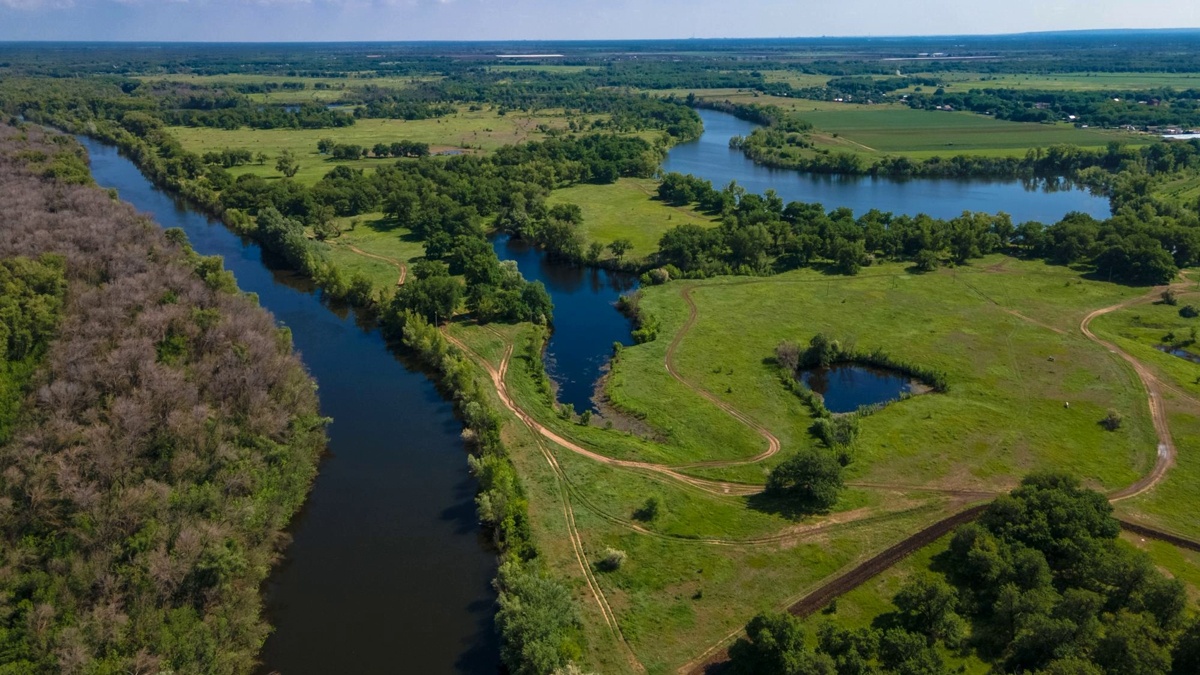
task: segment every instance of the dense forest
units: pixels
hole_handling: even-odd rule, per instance
[[[936,558],[931,572],[918,572],[893,596],[892,609],[867,627],[852,629],[839,626],[835,607],[818,627],[814,650],[800,621],[787,614],[760,614],[746,626],[746,635],[730,648],[731,672],[737,675],[936,675],[949,672],[943,654],[975,655],[994,666],[994,672],[1051,675],[1187,675],[1200,671],[1200,621],[1190,614],[1183,584],[1160,573],[1148,555],[1119,540],[1120,528],[1105,497],[1060,474],[1038,474],[1025,478],[1016,490],[990,504],[978,522],[956,530],[947,551]]]
[[[305,498],[324,445],[324,419],[318,415],[315,386],[292,351],[290,339],[253,300],[240,294],[219,260],[196,256],[178,231],[165,233],[91,183],[81,148],[69,137],[0,126],[0,198],[6,218],[0,237],[0,344],[3,435],[0,439],[0,664],[10,673],[240,673],[252,670],[268,629],[261,615],[259,588],[287,539],[283,530]]]

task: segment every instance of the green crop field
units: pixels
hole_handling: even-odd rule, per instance
[[[1067,124],[1044,124],[1009,122],[972,113],[915,110],[897,105],[881,106],[842,105],[839,109],[806,110],[801,103],[796,110],[816,127],[817,146],[868,154],[901,154],[917,158],[963,154],[1006,155],[1024,155],[1029,148],[1063,144],[1071,144],[1086,147],[1102,147],[1115,139],[1134,144],[1147,141],[1145,137],[1100,130],[1079,129]]]
[[[1115,90],[1139,90],[1168,87],[1178,89],[1200,88],[1200,73],[1111,73],[1095,72],[1074,74],[1062,73],[1049,75],[1037,74],[1013,74],[997,75],[973,73],[948,73],[928,74],[920,76],[942,78],[955,90],[963,89],[990,88],[1055,90],[1076,91]]]
[[[687,223],[706,225],[715,224],[713,220],[689,207],[674,207],[652,198],[657,189],[657,181],[649,179],[622,179],[611,185],[582,184],[553,192],[547,201],[551,205],[562,203],[576,203],[582,208],[584,219],[581,231],[589,241],[598,241],[606,245],[617,239],[628,238],[634,246],[626,256],[630,258],[642,258],[657,251],[661,235],[672,227]],[[612,253],[606,253],[604,257],[610,257]]]

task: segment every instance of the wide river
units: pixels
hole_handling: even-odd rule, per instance
[[[167,227],[181,227],[199,254],[222,256],[243,290],[257,294],[262,305],[291,330],[296,345],[319,385],[322,411],[331,418],[329,451],[306,507],[297,519],[286,559],[267,585],[267,612],[275,630],[263,649],[264,671],[290,675],[312,673],[498,673],[498,647],[493,627],[495,558],[482,542],[473,503],[476,487],[466,468],[460,423],[430,381],[392,352],[376,329],[360,327],[353,312],[326,304],[312,284],[282,269],[257,246],[155,188],[114,148],[80,137],[89,150],[94,179]],[[748,134],[754,126],[723,113],[701,111],[707,130],[700,140],[672,148],[663,169],[699,175],[722,187],[731,180],[756,193],[773,187],[784,199],[820,202],[827,206],[953,216],[965,210],[1006,211],[1017,220],[1055,221],[1071,210],[1107,216],[1107,202],[1080,191],[1040,192],[1011,181],[891,180],[816,177],[758,167],[727,147],[730,136]],[[556,326],[547,350],[547,367],[558,386],[558,397],[580,411],[590,408],[594,384],[607,363],[613,342],[631,343],[629,322],[612,307],[620,294],[637,286],[630,276],[558,265],[519,243],[498,237],[493,243],[501,258],[515,260],[526,277],[544,281],[555,303]]]
[[[89,152],[94,179],[166,227],[181,227],[199,254],[221,255],[243,291],[257,293],[261,304],[289,329],[306,365],[318,382],[322,413],[332,418],[329,448],[308,503],[296,521],[284,565],[273,573],[267,588],[267,613],[276,629],[263,650],[264,672],[278,671],[284,675],[339,673],[497,673],[499,648],[493,627],[494,595],[490,587],[496,564],[494,555],[482,545],[473,501],[477,487],[467,470],[461,424],[428,378],[407,366],[387,345],[377,330],[360,328],[353,313],[326,306],[312,284],[277,267],[259,246],[236,235],[153,186],[115,148],[81,137]]]

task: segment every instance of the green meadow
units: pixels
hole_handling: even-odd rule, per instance
[[[670,228],[683,224],[714,225],[714,220],[690,207],[673,207],[652,197],[656,194],[658,184],[656,180],[623,178],[614,184],[606,185],[582,184],[554,191],[546,202],[551,205],[562,203],[574,203],[579,205],[583,212],[582,234],[590,241],[596,241],[606,244],[618,239],[628,239],[634,245],[626,255],[627,258],[643,258],[657,251],[660,238]],[[606,252],[603,257],[611,257],[611,252]]]

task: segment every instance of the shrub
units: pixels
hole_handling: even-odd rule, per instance
[[[633,514],[633,519],[645,522],[651,522],[658,518],[661,506],[660,501],[658,497],[652,496],[638,509]]]
[[[1184,318],[1195,318],[1200,316],[1200,309],[1197,309],[1194,305],[1189,304],[1182,307],[1179,311],[1179,315]]]
[[[1161,299],[1162,303],[1171,306],[1177,305],[1178,301],[1176,292],[1172,289],[1168,288],[1161,293]]]
[[[1123,418],[1119,412],[1113,409],[1110,409],[1100,423],[1103,427],[1109,431],[1116,431],[1123,425]]]
[[[627,553],[621,550],[612,548],[606,548],[603,556],[597,564],[598,568],[604,571],[616,571],[624,564],[628,557]]]

